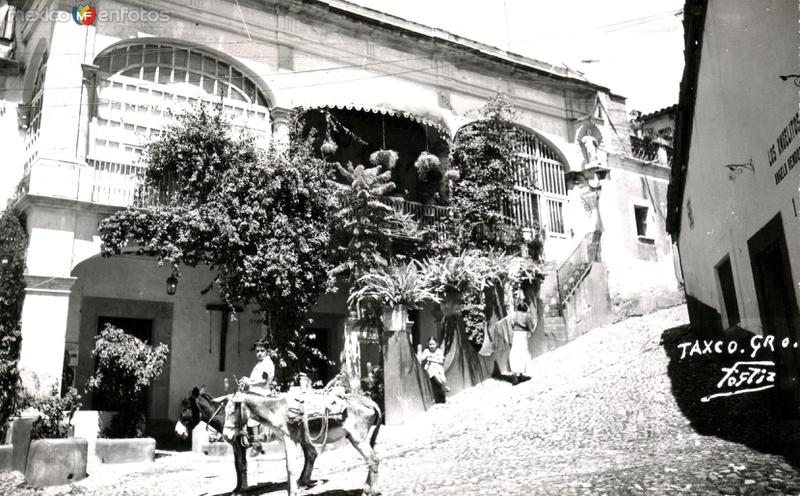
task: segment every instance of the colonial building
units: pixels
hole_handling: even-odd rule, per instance
[[[337,159],[362,161],[377,148],[393,148],[400,154],[395,180],[402,195],[389,199],[396,208],[423,222],[447,213],[427,195],[413,174],[404,173],[423,150],[447,158],[450,140],[463,128],[480,117],[476,110],[499,92],[509,96],[518,111],[515,123],[527,136],[519,151],[527,160],[513,193],[517,201],[506,213],[511,223],[525,230],[539,221],[546,232],[545,253],[550,273],[543,289],[548,324],[555,333],[548,348],[611,318],[615,309],[637,312],[677,298],[671,246],[663,231],[668,170],[664,163],[632,153],[624,98],[565,67],[537,61],[340,0],[131,2],[104,0],[93,2],[93,16],[82,17],[56,0],[12,1],[17,11],[11,39],[0,33],[0,116],[2,194],[25,219],[29,235],[21,365],[27,384],[60,382],[65,364],[73,368],[78,386],[91,374],[93,337],[108,321],[144,338],[171,345],[168,369],[151,393],[150,418],[175,418],[178,399],[199,383],[221,392],[223,379],[248,373],[253,363],[249,345],[262,333],[259,322],[246,312],[232,323],[217,294],[199,294],[209,281],[207,270],[185,270],[174,296],[164,289],[169,269],[157,267],[152,259],[131,254],[106,260],[99,257],[98,221],[121,207],[149,205],[136,200],[138,156],[149,135],[162,129],[173,111],[200,100],[219,102],[237,126],[246,127],[262,141],[287,139],[289,111],[302,106],[313,120],[327,111],[365,142],[339,142]],[[319,345],[334,359],[339,357],[346,314],[343,294],[325,296],[310,317]],[[433,317],[423,313],[419,324],[423,338],[433,332]]]
[[[798,173],[792,171],[800,157],[798,135],[800,131],[798,88],[800,84],[797,48],[800,44],[797,3],[791,2],[754,3],[743,0],[716,2],[689,0],[684,10],[686,59],[675,128],[675,156],[672,167],[667,228],[680,249],[690,319],[696,328],[712,336],[737,325],[756,334],[773,335],[779,343],[788,337],[787,347],[777,354],[781,388],[797,397],[798,358],[797,345],[800,326],[797,297],[800,274],[798,215],[800,205]]]

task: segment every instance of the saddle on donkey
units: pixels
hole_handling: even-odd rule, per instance
[[[345,388],[339,386],[320,390],[307,389],[303,390],[290,390],[288,397],[288,422],[293,423],[304,423],[315,420],[325,419],[329,422],[339,423],[343,422],[347,404]]]

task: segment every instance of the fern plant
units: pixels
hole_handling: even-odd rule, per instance
[[[357,280],[357,288],[348,299],[349,306],[358,308],[363,305],[377,305],[383,308],[391,308],[399,305],[409,309],[418,309],[426,301],[439,302],[439,297],[427,287],[426,281],[421,272],[419,262],[413,260],[404,266],[392,266],[386,271],[368,273]]]

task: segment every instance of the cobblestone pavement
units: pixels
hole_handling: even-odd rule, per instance
[[[659,342],[663,330],[688,322],[684,307],[678,307],[597,329],[569,344],[534,360],[533,380],[515,386],[494,380],[453,397],[446,405],[437,405],[408,426],[382,428],[377,448],[382,460],[379,487],[384,495],[549,495],[800,494],[800,473],[779,456],[763,454],[739,444],[696,434],[678,408],[672,396],[666,356]],[[161,456],[154,464],[90,466],[90,477],[70,486],[41,489],[26,487],[18,473],[0,474],[0,494],[41,495],[83,494],[92,495],[223,495],[235,485],[231,459],[208,458],[187,452]],[[307,494],[327,496],[350,496],[358,494],[367,472],[351,447],[328,450],[318,460],[315,476],[321,482]],[[269,455],[251,465],[250,480],[261,484],[251,494],[285,494],[283,461]]]

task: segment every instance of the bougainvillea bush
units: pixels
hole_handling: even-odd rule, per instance
[[[144,433],[145,392],[163,372],[169,350],[164,343],[154,347],[119,329],[108,324],[97,336],[93,352],[96,362],[96,372],[89,380],[88,388],[101,400],[106,409],[118,412],[114,418],[110,428],[105,434],[109,437],[121,438],[142,437]]]
[[[0,433],[4,428],[7,420],[17,410],[19,387],[19,375],[17,367],[21,342],[20,320],[24,295],[25,283],[23,275],[25,267],[25,257],[27,246],[27,235],[17,216],[8,209],[0,215]]]
[[[315,354],[302,330],[307,312],[331,286],[330,263],[325,255],[329,245],[328,218],[334,196],[329,189],[330,164],[312,154],[309,142],[297,142],[286,148],[273,145],[260,151],[250,136],[234,134],[230,123],[213,108],[201,106],[177,117],[177,121],[146,146],[144,153],[146,185],[158,188],[166,177],[174,178],[174,191],[169,192],[167,203],[148,210],[128,209],[116,213],[101,223],[102,253],[107,256],[117,254],[127,245],[138,246],[141,253],[153,253],[161,264],[170,264],[177,277],[182,266],[206,265],[212,269],[208,289],[215,287],[224,301],[233,308],[253,304],[259,310],[272,338],[272,345],[288,368],[304,370]]]

